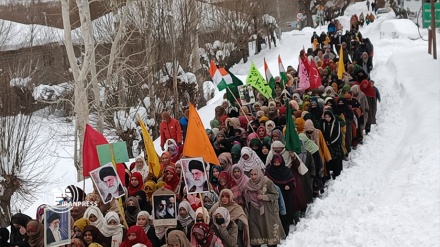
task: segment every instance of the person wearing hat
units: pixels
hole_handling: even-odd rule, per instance
[[[58,242],[62,240],[60,229],[61,218],[59,213],[53,213],[48,217],[47,222],[48,226],[49,226],[46,232],[47,232],[47,245],[50,245],[51,243]]]
[[[120,183],[115,171],[113,167],[107,166],[109,167],[103,167],[99,172],[99,177],[101,181],[105,183],[104,189],[101,194],[105,199],[105,203],[111,201],[112,197],[116,197],[115,198],[119,197],[124,194],[124,191],[121,184]]]
[[[196,192],[209,191],[205,172],[204,168],[204,164],[201,161],[197,160],[191,160],[188,165],[188,169],[192,175],[192,180],[193,184],[189,184],[192,186],[187,186],[190,188],[189,192]]]

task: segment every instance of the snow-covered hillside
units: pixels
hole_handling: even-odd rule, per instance
[[[382,37],[380,33],[389,18],[381,18],[368,26],[361,28],[362,36],[370,38],[374,45],[374,69],[371,75],[382,95],[382,101],[378,107],[378,122],[366,138],[363,145],[351,153],[350,161],[344,163],[344,170],[341,176],[331,183],[325,195],[310,206],[305,218],[297,225],[297,229],[283,242],[284,246],[437,246],[440,241],[440,184],[437,180],[440,176],[440,133],[439,129],[440,117],[440,60],[434,60],[427,52],[427,42],[416,38],[419,30],[407,26],[406,20],[392,20],[396,32],[402,32],[397,39]],[[285,65],[297,66],[299,49],[310,47],[310,36],[315,29],[308,28],[302,31],[284,32],[279,45],[271,50],[264,50],[259,54],[250,58],[248,63],[235,65],[231,71],[244,81],[252,61],[263,74],[263,57],[265,57],[272,72],[276,75],[278,70],[277,57],[279,53]],[[37,206],[42,203],[53,203],[53,188],[76,183],[76,176],[71,159],[63,157],[72,156],[73,141],[63,143],[59,160],[53,171],[54,177],[63,177],[63,183],[53,186],[39,196],[40,200],[24,212],[33,217]],[[199,113],[206,128],[209,128],[209,122],[214,116],[214,109],[222,100],[223,92],[219,92]],[[346,12],[347,16],[339,17],[344,27],[348,27],[349,15],[367,11],[365,2],[360,2],[349,7]],[[60,123],[48,122],[47,128],[59,129]],[[91,183],[87,180],[86,191],[91,191]],[[161,153],[158,140],[155,140],[156,150]],[[421,34],[426,40],[426,30],[421,30]],[[319,33],[326,30],[322,27],[315,30]],[[63,137],[61,132],[55,136]],[[67,131],[69,124],[64,124]]]

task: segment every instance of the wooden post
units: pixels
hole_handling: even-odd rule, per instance
[[[431,54],[432,54],[432,35],[431,32],[432,34],[431,30],[432,31],[429,27],[428,29],[428,53]]]
[[[437,59],[437,53],[436,36],[436,25],[435,20],[436,22],[435,7],[434,0],[431,0],[431,36],[433,48],[433,58],[436,59]]]

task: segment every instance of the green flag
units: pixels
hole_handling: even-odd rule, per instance
[[[278,59],[279,71],[281,80],[280,81],[280,87],[284,90],[286,85],[288,81],[287,73],[286,72],[284,68],[281,58],[279,54]]]
[[[297,153],[297,154],[301,153],[302,142],[300,140],[292,117],[292,113],[289,102],[287,100],[286,105],[286,119],[287,117],[286,124],[286,132],[285,139],[286,143],[285,148],[288,151],[293,151]]]
[[[228,84],[227,87],[230,89],[227,89],[227,97],[228,101],[232,103],[236,101],[236,99],[239,99],[239,95],[238,86],[243,85],[243,82],[232,73],[229,70],[225,69],[229,74],[232,80],[232,84]],[[239,102],[236,102],[237,105],[239,105]],[[234,100],[234,95],[235,97],[235,99]]]
[[[268,99],[271,98],[272,94],[272,90],[260,73],[253,63],[252,62],[251,66],[246,82],[249,86],[250,85],[255,88]]]

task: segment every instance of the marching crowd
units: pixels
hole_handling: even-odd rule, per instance
[[[321,77],[321,86],[310,90],[297,89],[298,73],[291,65],[287,69],[287,82],[276,76],[275,97],[269,100],[256,91],[256,103],[244,106],[225,100],[215,108],[215,116],[206,132],[218,157],[219,165],[207,164],[207,178],[209,192],[201,194],[189,194],[182,178],[182,153],[186,132],[188,121],[188,112],[179,120],[172,118],[168,112],[163,112],[160,127],[162,154],[160,158],[161,173],[157,176],[150,172],[144,156],[138,156],[133,164],[126,169],[126,183],[123,213],[115,199],[105,205],[96,190],[88,195],[75,186],[69,186],[74,201],[84,201],[95,202],[94,206],[75,206],[71,211],[71,246],[82,247],[182,246],[275,246],[290,233],[290,225],[299,223],[309,204],[323,193],[329,180],[336,178],[343,171],[343,161],[349,159],[352,150],[363,144],[363,140],[376,122],[376,110],[380,95],[369,75],[372,69],[373,48],[371,42],[355,30],[342,37],[335,32],[321,35],[313,34],[312,41],[313,47],[299,55],[305,63],[315,63]],[[43,247],[44,228],[42,223],[44,210],[43,204],[38,210],[35,219],[21,213],[14,214],[11,219],[11,233],[5,228],[0,228],[0,243],[1,247],[18,246]],[[173,214],[177,219],[177,227],[154,226],[153,215],[152,194],[162,186],[176,193],[176,212],[163,208],[163,212]],[[291,117],[302,145],[299,152],[291,151],[287,146],[286,125]],[[342,78],[337,77],[338,63],[343,60],[335,54],[333,47],[338,51],[342,47],[345,71]]]

